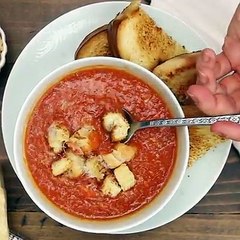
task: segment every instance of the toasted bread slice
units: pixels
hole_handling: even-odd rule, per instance
[[[180,55],[175,57],[168,60],[154,68],[153,73],[166,83],[166,85],[170,88],[177,98],[180,103],[184,103],[186,100],[186,92],[189,86],[195,83],[196,81],[196,67],[195,69],[197,59],[200,54],[200,52],[193,52],[191,53],[182,54]]]
[[[189,128],[190,146],[190,148],[188,166],[192,166],[198,159],[202,157],[211,149],[212,149],[222,142],[226,141],[227,140],[212,132],[211,131],[209,126],[193,126]]]
[[[214,148],[215,147],[220,143],[224,142],[226,140],[225,139],[212,132],[211,131],[209,126],[191,126],[193,127],[189,127],[190,147],[188,166],[192,166],[197,160],[205,155],[209,150]],[[182,106],[183,111],[186,117],[196,117],[205,116],[205,114],[200,111],[195,105],[185,105],[187,106]]]
[[[196,105],[192,104],[188,105],[186,105],[182,106],[182,107],[185,117],[198,117],[205,116],[207,115],[203,113]]]
[[[152,18],[143,10],[140,7],[137,3],[141,1],[133,1],[126,9],[114,19],[110,23],[108,29],[108,35],[110,48],[114,55],[138,64],[150,70],[151,70],[161,62],[166,60],[177,55],[187,52],[187,50],[183,46],[178,43],[161,28],[157,26]]]
[[[80,44],[77,50],[76,50],[74,58],[77,59],[88,57],[101,56],[110,56],[112,55],[110,50],[109,47],[107,33],[107,25],[101,26],[103,27],[98,28],[86,36],[82,42]]]

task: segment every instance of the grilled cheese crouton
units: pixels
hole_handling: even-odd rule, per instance
[[[95,130],[93,126],[89,125],[84,125],[84,126],[80,128],[77,132],[77,133],[80,137],[81,138],[88,138],[91,133]]]
[[[93,156],[86,160],[86,164],[85,171],[91,178],[95,178],[99,181],[103,179],[105,175],[106,170],[102,164],[101,165],[102,160],[101,156]]]
[[[101,188],[102,193],[105,195],[111,196],[112,197],[116,197],[121,191],[121,189],[114,177],[113,175],[109,175],[104,179],[103,184]]]
[[[104,161],[104,162],[108,168],[113,169],[121,165],[122,163],[122,161],[116,158],[113,154],[114,153],[110,153],[108,154],[103,154],[102,157]]]
[[[186,92],[189,86],[196,83],[196,79],[197,73],[195,68],[197,59],[200,54],[200,52],[191,52],[193,53],[188,53],[180,55],[170,59],[159,65],[153,69],[153,73],[166,83],[165,84],[173,91],[171,92],[173,92],[180,103],[184,103],[186,98]]]
[[[153,19],[142,9],[138,7],[136,1],[134,6],[130,5],[120,14],[114,19],[110,22],[108,34],[110,39],[109,43],[111,51],[117,56],[135,63],[140,65],[150,70],[151,70],[160,63],[170,58],[183,53],[186,53],[187,51],[183,46],[178,43],[161,28],[157,26]]]
[[[115,142],[123,140],[127,135],[128,134],[128,130],[130,127],[130,126],[128,122],[123,116],[121,113],[118,113],[110,112],[103,116],[103,125],[106,131],[111,132],[111,140]]]
[[[112,55],[110,50],[109,47],[107,32],[107,25],[105,25],[98,28],[86,36],[80,44],[76,52],[75,53],[75,59],[86,58],[84,57],[104,56],[110,56]]]
[[[127,162],[133,159],[137,151],[137,148],[132,146],[127,145],[122,143],[118,143],[114,148],[113,153],[112,151],[113,156],[119,160],[123,163],[123,162]]]
[[[121,165],[122,163],[127,162],[133,159],[136,153],[137,149],[134,147],[126,145],[122,143],[118,143],[114,148],[112,152],[107,154],[103,154],[102,157],[104,161],[108,168],[113,169]]]
[[[71,166],[68,170],[67,172],[67,176],[71,178],[74,178],[78,177],[84,173],[85,167],[85,159],[83,157],[76,154],[71,151],[67,151],[66,154],[66,158],[71,161]]]
[[[57,122],[53,122],[48,129],[48,140],[49,146],[53,149],[54,153],[60,153],[63,149],[63,144],[69,140],[70,134],[67,128],[61,124]]]
[[[54,162],[53,162],[51,167],[52,169],[52,174],[55,176],[61,175],[62,174],[69,170],[71,167],[71,163],[73,162],[67,158],[61,158],[61,159]]]
[[[88,154],[93,150],[92,147],[90,139],[90,134],[95,130],[93,126],[85,125],[77,131],[70,137],[68,142],[67,143],[68,147],[69,147],[75,152],[81,155],[86,154]]]
[[[127,191],[128,190],[134,186],[136,182],[136,180],[133,174],[130,170],[126,164],[123,164],[114,170],[114,174],[120,186],[123,191]]]

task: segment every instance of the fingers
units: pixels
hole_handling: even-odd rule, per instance
[[[228,122],[217,122],[211,126],[211,131],[212,131],[226,138],[231,139],[236,141],[240,141],[240,124],[236,123]]]
[[[200,57],[198,59],[196,64],[196,68],[198,73],[197,84],[201,84],[204,85],[208,84],[208,86],[212,91],[214,90],[216,86],[215,84],[217,79],[221,78],[223,76],[231,71],[231,66],[228,60],[224,54],[225,53],[221,53],[217,55],[216,55],[214,51],[210,49],[204,49],[201,53]]]
[[[240,90],[240,77],[238,73],[233,73],[235,74],[229,75],[220,81],[219,85],[220,85],[222,89],[225,89],[226,94],[230,94],[229,95],[234,93],[235,92]],[[239,103],[240,105],[240,102]]]
[[[211,75],[215,73],[214,72],[214,70],[216,62],[216,56],[215,52],[211,49],[203,49],[201,53],[198,59],[197,58],[196,67],[197,71],[200,76],[198,77],[197,82],[199,84],[204,84],[209,81],[213,77],[215,78],[214,74],[213,76]],[[211,74],[209,77],[209,73]],[[203,76],[204,74],[204,78]]]
[[[199,85],[194,85],[190,86],[187,92],[188,94],[193,100],[198,108],[206,114],[209,115],[215,115],[228,114],[235,113],[238,111],[238,107],[235,101],[231,96],[224,93],[213,94],[209,89],[203,86]]]
[[[214,96],[210,90],[200,85],[193,85],[191,86],[190,86],[187,92],[187,93],[192,99],[198,108],[203,112],[208,115],[214,115],[213,109],[216,109],[216,100]]]
[[[216,79],[222,78],[225,75],[232,71],[230,62],[229,61],[225,54],[223,52],[219,54],[216,57],[216,65],[214,70],[215,72]]]

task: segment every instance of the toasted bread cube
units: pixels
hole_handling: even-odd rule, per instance
[[[112,132],[111,137],[112,137],[112,141],[120,141],[127,137],[127,133],[128,135],[128,130],[130,127],[130,126],[128,122],[123,116],[121,113],[108,112],[103,118],[103,125],[106,131],[111,132]]]
[[[120,186],[123,191],[126,191],[134,186],[136,182],[135,178],[133,174],[130,170],[126,164],[123,164],[114,170],[114,174]]]
[[[92,126],[86,125],[85,125],[77,131],[70,137],[68,142],[67,143],[67,144],[73,151],[78,153],[79,154],[89,154],[92,150],[91,142],[90,141],[89,137],[91,133],[95,130]]]
[[[66,158],[61,158],[61,159],[54,162],[53,161],[51,168],[52,166],[52,174],[55,176],[61,175],[62,174],[69,170],[71,167],[71,162],[72,164],[71,160],[70,160]]]
[[[81,155],[87,154],[87,153],[91,152],[91,147],[90,142],[88,138],[79,139],[75,137],[71,137],[67,143],[68,147],[70,148],[75,152]]]
[[[123,162],[121,163],[127,162],[133,159],[137,151],[137,148],[132,146],[127,145],[122,143],[118,143],[114,148],[113,152],[112,153],[116,159],[117,158],[120,162]]]
[[[104,179],[103,184],[101,190],[102,191],[104,195],[109,195],[107,196],[115,197],[121,192],[121,188],[120,187],[116,181],[113,175],[109,175]]]
[[[129,127],[127,126],[130,126],[125,124],[121,126],[120,125],[116,126],[112,131],[111,136],[112,141],[114,142],[118,142],[126,138],[127,136]]]
[[[83,138],[88,138],[91,133],[95,130],[93,126],[89,125],[85,125],[82,127],[77,131],[80,137]]]
[[[103,117],[103,125],[106,131],[110,132],[115,126],[119,124],[119,121],[121,121],[122,115],[120,113],[110,112],[106,114]]]
[[[102,155],[102,157],[104,161],[104,162],[107,166],[108,168],[113,169],[121,165],[123,163],[112,154],[114,153],[110,153]]]
[[[101,156],[93,156],[86,160],[86,172],[90,177],[95,178],[99,181],[103,179],[105,175],[106,170],[102,164],[101,165],[102,160]]]
[[[56,122],[53,122],[48,129],[48,140],[49,146],[53,149],[54,153],[60,153],[63,149],[63,144],[69,139],[70,135],[70,134],[67,128],[61,124]]]
[[[73,178],[79,177],[80,175],[84,174],[85,168],[85,158],[74,153],[72,151],[68,151],[66,154],[66,158],[71,161],[71,166],[69,170],[68,168],[67,175],[68,177]]]

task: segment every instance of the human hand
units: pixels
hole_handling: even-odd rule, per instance
[[[240,7],[238,7],[230,23],[221,54],[216,55],[214,51],[210,49],[203,50],[197,62],[196,66],[198,74],[196,85],[190,86],[187,92],[189,96],[193,99],[198,108],[208,115],[215,115],[239,113],[240,111],[240,27],[239,29],[240,21]],[[225,122],[220,122],[212,125],[211,130],[230,139],[240,141],[240,125],[235,123]]]

